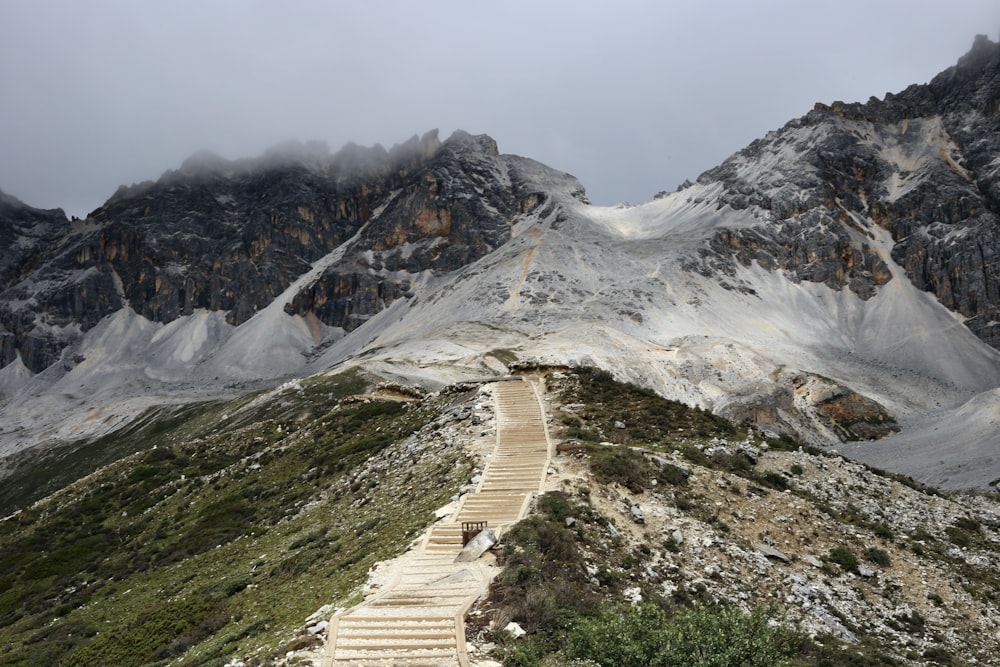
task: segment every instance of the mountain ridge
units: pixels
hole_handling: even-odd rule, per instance
[[[153,182],[122,188],[83,222],[21,211],[31,229],[1,220],[7,247],[28,248],[0,272],[0,390],[6,394],[0,410],[10,425],[0,441],[0,454],[116,428],[147,406],[238,392],[242,386],[360,364],[393,380],[434,386],[507,370],[503,358],[562,365],[595,363],[668,396],[825,446],[858,437],[917,437],[940,420],[965,428],[948,417],[972,400],[992,406],[999,381],[1000,221],[996,214],[1000,179],[990,156],[998,157],[1000,45],[978,37],[968,55],[926,84],[864,103],[822,105],[768,134],[682,188],[635,207],[592,207],[577,179],[526,158],[502,155],[492,138],[457,132],[442,143],[433,131],[390,149],[349,146],[334,154],[318,143],[285,145],[257,159],[231,161],[201,153]],[[981,447],[947,464],[961,468],[947,483],[982,487],[1000,477],[1000,460],[980,437]],[[917,451],[921,479],[940,482],[944,473]],[[23,241],[35,229],[49,243]]]

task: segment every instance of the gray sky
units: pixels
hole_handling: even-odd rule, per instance
[[[458,128],[495,137],[502,152],[528,156],[578,176],[595,203],[639,202],[700,173],[767,132],[810,110],[815,102],[860,101],[927,81],[967,52],[976,33],[1000,36],[1000,4],[993,0],[784,0],[560,2],[378,1],[0,0],[0,189],[40,208],[60,207],[79,217],[102,204],[118,186],[157,177],[203,147],[229,158],[250,157],[285,139],[324,139],[334,151],[347,142],[390,145],[438,127],[443,138]]]

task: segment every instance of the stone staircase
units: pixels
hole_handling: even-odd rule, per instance
[[[497,443],[476,491],[463,497],[454,515],[432,526],[418,551],[402,558],[380,595],[332,618],[323,667],[466,667],[469,663],[464,640],[464,615],[475,600],[486,591],[491,575],[483,564],[453,562],[462,547],[462,522],[485,521],[496,534],[523,517],[533,494],[540,492],[550,458],[550,446],[540,402],[531,384],[522,380],[495,383]]]

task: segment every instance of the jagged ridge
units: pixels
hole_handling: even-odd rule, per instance
[[[270,303],[318,260],[347,243],[340,261],[294,298],[286,309],[289,314],[314,313],[323,323],[349,331],[408,291],[410,280],[424,272],[451,271],[480,257],[507,241],[512,218],[540,204],[546,193],[525,191],[523,181],[512,178],[492,139],[457,132],[443,144],[434,131],[391,149],[348,147],[331,157],[314,146],[284,146],[258,159],[231,162],[209,154],[198,154],[156,181],[121,188],[108,202],[72,229],[60,212],[48,212],[47,223],[18,224],[17,220],[41,220],[42,213],[26,207],[6,207],[4,249],[27,246],[25,239],[45,234],[33,253],[13,254],[1,269],[0,323],[6,329],[0,365],[10,364],[18,353],[31,371],[39,372],[58,360],[62,349],[109,314],[127,306],[153,322],[169,322],[198,310],[224,311],[229,324],[239,325]]]
[[[733,260],[746,264],[755,261],[768,269],[783,269],[796,278],[848,288],[865,299],[891,279],[884,260],[871,246],[872,226],[888,229],[895,244],[890,255],[917,287],[933,293],[945,306],[967,318],[966,325],[991,346],[1000,348],[1000,226],[1000,167],[996,166],[1000,148],[1000,46],[979,35],[969,53],[926,85],[913,85],[898,94],[854,104],[817,104],[813,111],[753,144],[698,178],[700,183],[720,182],[725,186],[718,203],[738,209],[751,208],[762,223],[745,230],[720,232],[712,241],[715,268]]]

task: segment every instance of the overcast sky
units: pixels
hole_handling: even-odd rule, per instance
[[[155,178],[201,148],[229,158],[251,157],[286,139],[324,139],[334,151],[346,143],[392,145],[436,127],[444,138],[457,128],[493,136],[502,152],[528,156],[579,177],[594,203],[640,202],[701,173],[758,137],[809,111],[815,102],[860,101],[927,81],[967,52],[976,34],[1000,37],[1000,4],[995,0],[787,0],[559,2],[377,1],[0,0],[0,188],[32,205],[82,216],[105,201],[119,185]]]

